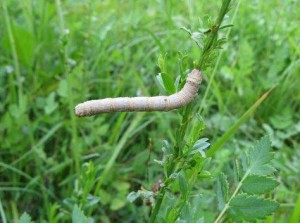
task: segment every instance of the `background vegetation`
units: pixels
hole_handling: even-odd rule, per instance
[[[199,58],[199,50],[186,33],[178,28],[185,26],[195,31],[199,26],[201,18],[204,24],[209,17],[217,15],[221,1],[180,0],[130,1],[109,0],[97,1],[88,0],[82,1],[67,0],[63,1],[31,0],[2,0],[0,15],[0,207],[2,221],[14,222],[26,211],[37,222],[70,222],[73,208],[76,204],[97,222],[141,222],[149,217],[150,204],[138,200],[134,203],[128,202],[126,196],[142,187],[149,190],[163,177],[162,168],[153,161],[162,157],[161,147],[164,139],[174,143],[176,138],[174,129],[178,128],[180,117],[177,112],[159,113],[115,113],[80,119],[74,116],[74,105],[90,98],[144,95],[157,95],[160,91],[155,77],[160,71],[157,60],[160,54],[165,58],[165,69],[175,81],[182,64],[187,68],[192,68],[192,59]],[[199,195],[194,206],[209,223],[216,215],[216,177],[222,172],[233,171],[235,160],[242,156],[244,150],[252,145],[255,140],[266,134],[270,136],[274,153],[273,165],[276,169],[275,175],[279,185],[271,196],[281,204],[274,216],[268,218],[267,222],[294,222],[300,212],[300,118],[300,28],[300,1],[287,0],[261,1],[236,1],[234,6],[238,9],[229,38],[215,70],[206,70],[200,92],[201,116],[206,124],[202,136],[208,138],[212,146],[268,89],[277,86],[251,117],[216,154],[208,165],[212,176],[198,186],[194,196]],[[188,55],[187,61],[182,62],[181,55]],[[213,84],[207,90],[208,80]],[[205,91],[207,96],[202,100]]]

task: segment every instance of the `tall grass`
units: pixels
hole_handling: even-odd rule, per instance
[[[161,54],[165,59],[165,70],[173,80],[193,64],[190,58],[200,58],[199,49],[179,27],[186,27],[194,31],[200,25],[199,19],[210,28],[206,21],[217,14],[222,2],[160,0],[154,1],[44,1],[25,0],[21,1],[1,1],[0,24],[0,217],[3,222],[16,222],[23,212],[28,212],[36,222],[70,222],[73,208],[75,204],[97,222],[135,222],[148,221],[152,205],[140,200],[133,204],[127,201],[128,192],[140,189],[150,190],[163,176],[160,168],[153,160],[160,160],[162,140],[167,139],[173,146],[178,139],[176,129],[180,123],[180,114],[173,112],[166,114],[156,113],[132,114],[122,113],[108,114],[81,120],[74,117],[73,105],[86,99],[123,96],[155,95],[160,92],[154,76],[160,72],[157,59]],[[254,1],[249,4],[241,1],[238,12],[221,57],[205,73],[205,81],[199,92],[201,117],[193,117],[191,129],[187,129],[187,133],[198,131],[210,140],[211,145],[219,145],[214,159],[205,165],[211,167],[213,177],[222,171],[232,170],[232,158],[241,156],[246,145],[267,132],[271,137],[276,153],[274,164],[279,171],[276,175],[281,184],[273,195],[283,204],[275,215],[277,220],[297,219],[299,162],[299,89],[299,11],[296,1]],[[192,188],[189,203],[202,210],[202,214],[208,222],[216,216],[214,177]],[[239,119],[262,95],[274,85],[278,85],[263,103],[241,123]],[[217,141],[234,127],[236,133],[224,144]],[[165,213],[170,200],[166,200],[161,215]],[[188,212],[187,206],[182,206],[181,213]]]

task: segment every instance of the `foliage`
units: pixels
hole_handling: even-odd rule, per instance
[[[232,217],[238,222],[241,218],[251,221],[256,217],[262,218],[275,210],[274,199],[281,205],[264,222],[299,222],[299,172],[300,168],[299,135],[300,68],[299,53],[299,8],[296,1],[252,1],[248,4],[244,1],[234,1],[216,36],[212,38],[222,1],[170,0],[144,1],[80,1],[12,0],[0,2],[0,100],[0,222],[71,222],[73,218],[97,222],[147,222],[162,190],[165,194],[156,217],[163,222],[213,222],[228,203],[221,220],[227,220]],[[77,120],[74,114],[74,105],[88,98],[167,94],[180,90],[190,69],[202,65],[204,77],[197,100],[189,106],[176,112],[160,113],[117,113]],[[245,148],[249,148],[261,135],[269,135],[272,145],[268,151],[260,150],[245,155]],[[265,210],[254,208],[256,216],[243,207],[252,204],[256,208],[263,204]],[[238,185],[238,193],[229,201]],[[252,172],[242,179],[250,168]]]
[[[25,211],[21,216],[17,223],[32,223],[31,218]]]
[[[75,205],[72,212],[72,222],[75,223],[87,223],[89,222],[88,219],[82,212],[78,207],[78,206]]]
[[[264,137],[259,141],[258,141],[250,151],[242,157],[242,167],[236,174],[237,179],[239,180],[233,193],[229,199],[229,183],[224,175],[221,175],[217,185],[218,207],[221,211],[215,222],[220,222],[227,209],[236,221],[241,221],[241,219],[248,221],[254,221],[258,219],[263,219],[277,210],[279,205],[273,200],[263,198],[258,196],[264,193],[269,193],[278,185],[277,181],[268,175],[272,175],[274,170],[272,167],[271,161],[273,157],[271,150],[270,152],[271,144],[269,137]]]

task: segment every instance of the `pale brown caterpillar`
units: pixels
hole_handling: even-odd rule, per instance
[[[143,111],[167,111],[185,106],[189,103],[196,97],[199,86],[202,80],[201,72],[195,68],[191,73],[188,74],[186,82],[182,90],[174,94],[167,96],[141,97],[128,97],[108,98],[96,100],[92,100],[79,104],[75,108],[75,114],[81,117],[85,116],[89,116],[97,114],[113,112],[119,112],[126,111],[124,112]]]

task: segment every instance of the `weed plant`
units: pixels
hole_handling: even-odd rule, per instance
[[[283,1],[197,1],[193,0],[119,1],[115,0],[93,1],[2,0],[0,14],[0,214],[1,222],[164,222],[300,222],[299,150],[300,52],[299,3],[293,0]],[[87,99],[124,96],[168,94],[183,87],[188,71],[195,67],[201,69],[205,80],[200,87],[197,99],[186,107],[175,112],[127,113],[112,113],[81,119],[75,118],[74,105]]]

